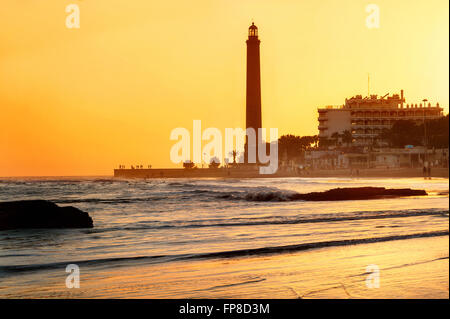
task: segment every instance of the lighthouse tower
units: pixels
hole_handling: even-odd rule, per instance
[[[246,85],[246,128],[253,128],[258,135],[258,128],[262,128],[261,105],[260,61],[260,41],[258,37],[258,29],[253,22],[248,31],[248,38],[246,42],[247,46],[247,62]],[[248,163],[248,152],[250,147],[250,152],[254,150],[256,151],[256,158],[258,158],[258,142],[254,145],[248,145],[248,138],[246,139],[245,156],[245,162]],[[256,142],[259,137],[257,136]]]

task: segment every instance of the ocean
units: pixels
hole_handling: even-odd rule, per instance
[[[394,178],[371,178],[183,179],[122,180],[109,177],[63,178],[4,178],[0,180],[0,201],[43,199],[52,201],[61,206],[74,206],[89,213],[95,223],[93,229],[17,230],[0,231],[0,298],[271,298],[345,298],[350,297],[413,298],[417,297],[448,298],[449,179]],[[355,201],[313,202],[291,200],[291,194],[326,190],[339,187],[359,187],[363,186],[425,189],[429,196]],[[381,289],[367,289],[364,275],[369,264],[380,268]],[[71,263],[80,268],[80,288],[68,288],[66,267]]]

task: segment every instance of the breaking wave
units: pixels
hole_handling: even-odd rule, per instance
[[[233,218],[223,218],[196,220],[188,220],[166,221],[151,220],[146,222],[114,229],[108,228],[97,230],[96,229],[86,231],[90,233],[99,231],[104,232],[106,231],[123,230],[163,229],[168,228],[192,228],[215,227],[228,227],[274,225],[286,225],[301,224],[320,223],[339,222],[396,218],[402,218],[422,216],[431,216],[448,218],[450,213],[446,210],[436,209],[429,209],[425,210],[406,210],[384,211],[360,211],[345,213],[334,214],[304,215],[300,214],[295,216],[273,216],[263,217],[243,218],[239,217]]]

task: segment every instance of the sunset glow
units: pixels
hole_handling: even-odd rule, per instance
[[[380,8],[380,29],[367,29],[365,22],[367,1],[230,0],[161,1],[87,0],[79,1],[41,0],[27,1],[5,0],[0,14],[0,176],[112,175],[112,169],[120,164],[150,164],[154,167],[181,167],[170,162],[170,131],[178,126],[192,129],[193,119],[201,120],[204,127],[245,127],[245,66],[247,29],[253,20],[258,25],[261,47],[262,125],[267,128],[279,128],[279,134],[317,135],[317,106],[344,104],[344,98],[359,94],[367,95],[367,78],[370,73],[370,92],[379,95],[398,93],[403,88],[407,103],[419,103],[425,98],[434,104],[438,101],[447,115],[449,102],[449,5],[447,0],[409,1],[376,1]],[[76,2],[80,8],[80,29],[66,29],[65,5]]]

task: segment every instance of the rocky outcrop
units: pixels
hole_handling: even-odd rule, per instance
[[[355,188],[337,188],[322,192],[315,192],[303,194],[293,194],[291,199],[294,200],[317,201],[329,201],[352,200],[363,200],[374,199],[389,198],[411,196],[426,196],[427,194],[425,190],[416,190],[407,188],[403,189],[387,189],[383,187],[357,187]]]
[[[64,207],[60,207],[50,201],[42,200],[27,200],[23,201],[0,202],[0,230],[15,229],[48,228],[93,228],[93,221],[89,214],[71,206]]]

